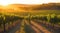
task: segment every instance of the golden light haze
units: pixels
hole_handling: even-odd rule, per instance
[[[7,6],[5,5],[12,4],[40,4],[53,2],[58,3],[60,2],[60,0],[0,0],[0,5]]]

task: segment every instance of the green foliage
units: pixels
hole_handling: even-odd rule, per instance
[[[53,17],[55,18],[50,18],[50,22],[56,24],[54,23],[58,23],[59,18],[58,20],[57,16]]]

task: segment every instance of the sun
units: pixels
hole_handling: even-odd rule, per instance
[[[1,3],[2,6],[6,6],[10,3]]]
[[[9,1],[5,0],[0,0],[0,5],[5,6],[9,5]]]

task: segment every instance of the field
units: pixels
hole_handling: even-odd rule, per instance
[[[34,11],[22,12],[9,12],[11,13],[5,12],[0,12],[0,33],[6,33],[4,32],[9,33],[9,32],[14,33],[10,30],[13,29],[14,32],[17,33],[17,32],[20,33],[30,33],[28,32],[33,33],[42,33],[42,32],[49,33],[49,32],[52,33],[59,33],[60,29],[60,10],[38,10],[40,11],[36,10],[38,11]],[[17,28],[16,30],[12,28]],[[18,26],[19,26],[20,27],[18,27]],[[36,29],[36,27],[37,27],[37,28]],[[41,28],[41,29],[40,30],[40,28]],[[43,30],[43,28],[44,28],[44,29]],[[44,30],[45,30],[45,31],[44,32]],[[41,31],[41,32],[40,32],[40,31]]]

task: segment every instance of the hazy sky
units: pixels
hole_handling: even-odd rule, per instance
[[[57,2],[55,3],[60,2],[60,0],[0,0],[0,5],[5,5],[10,4],[17,3],[21,4],[19,3],[24,4],[39,4],[52,2]]]

